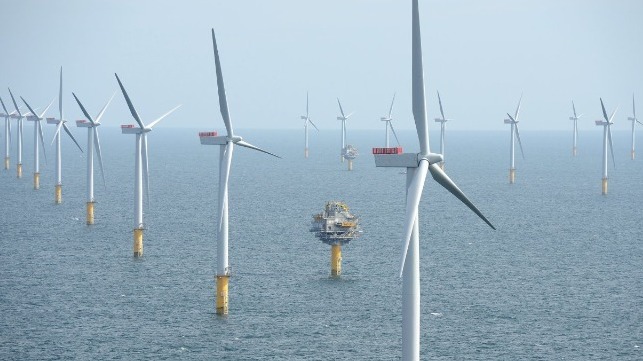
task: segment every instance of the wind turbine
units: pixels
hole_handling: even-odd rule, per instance
[[[52,143],[56,142],[56,170],[55,199],[55,204],[60,204],[62,201],[62,161],[61,138],[61,128],[64,130],[77,146],[80,151],[83,152],[79,144],[73,136],[66,124],[67,121],[64,118],[62,96],[63,89],[62,72],[62,66],[60,69],[59,106],[59,119],[51,118],[47,118],[47,123],[56,125],[57,127]]]
[[[635,158],[635,126],[637,122],[642,125],[643,125],[637,118],[636,116],[635,105],[634,95],[633,93],[632,101],[633,111],[633,115],[632,117],[628,117],[628,120],[632,121],[632,139],[631,143],[632,143],[631,155],[631,159],[634,160]]]
[[[440,124],[441,129],[440,138],[440,155],[441,153],[444,159],[444,144],[445,127],[445,123],[450,120],[445,118],[442,105],[440,95],[438,90],[437,95],[438,97],[441,116],[441,118],[435,118],[435,122],[441,123]],[[440,162],[440,166],[444,171],[444,160]]]
[[[133,253],[134,257],[141,257],[143,254],[143,233],[144,229],[143,216],[143,181],[145,181],[145,187],[146,197],[149,203],[148,151],[147,144],[147,133],[151,132],[153,128],[157,123],[180,107],[180,105],[172,109],[146,126],[141,120],[130,99],[117,74],[115,74],[118,83],[132,115],[138,125],[121,125],[122,134],[136,134],[135,163],[135,185],[134,189],[135,217]]]
[[[2,105],[4,113],[0,114],[1,117],[4,117],[5,121],[5,150],[4,165],[4,169],[7,170],[10,168],[10,153],[11,131],[11,125],[10,120],[13,115],[17,112],[14,111],[9,113],[1,97],[0,98],[0,102]]]
[[[577,115],[574,103],[572,100],[573,112],[573,117],[569,117],[569,120],[573,120],[574,121],[573,126],[573,156],[577,156],[577,133],[578,135],[577,128],[577,123],[578,119],[582,117],[582,113],[581,115]]]
[[[342,115],[337,117],[337,120],[341,120],[342,122],[342,146],[340,155],[341,157],[341,162],[344,162],[344,155],[346,147],[346,121],[353,113],[348,114],[350,115],[345,115],[340,101],[338,97],[337,99],[340,110],[341,114]]]
[[[100,120],[115,94],[115,92],[99,113],[95,119],[91,117],[77,96],[72,91],[72,94],[84,115],[90,121],[82,120],[77,120],[75,124],[79,127],[84,127],[88,129],[87,146],[87,192],[86,215],[86,224],[90,225],[94,224],[94,206],[95,202],[94,195],[94,178],[93,159],[94,149],[96,151],[104,186],[106,186],[103,167],[99,137],[97,128],[101,125]]]
[[[305,134],[305,158],[308,158],[309,152],[308,143],[309,145],[308,138],[308,126],[309,122],[318,132],[319,130],[309,117],[309,105],[308,92],[307,92],[306,113],[307,114],[304,116],[299,117],[303,120],[305,120],[304,124]]]
[[[389,112],[387,116],[381,117],[381,121],[387,122],[385,124],[385,147],[388,148],[390,147],[389,138],[389,133],[388,131],[390,126],[390,128],[397,142],[398,146],[400,145],[399,139],[398,138],[395,132],[391,122],[392,120],[392,111],[394,103],[395,97],[395,92],[390,106]]]
[[[31,113],[32,115],[27,117],[27,119],[34,122],[34,179],[33,177],[34,185],[34,189],[37,190],[40,188],[40,180],[39,182],[40,175],[39,152],[39,142],[42,147],[43,155],[45,158],[45,164],[46,162],[46,156],[41,122],[44,118],[43,117],[44,115],[53,103],[53,99],[43,112],[39,115],[33,110],[23,97],[20,97]]]
[[[255,150],[280,158],[276,155],[255,146],[245,141],[241,137],[234,134],[228,107],[219,55],[214,31],[212,28],[212,36],[220,111],[226,128],[226,136],[217,136],[217,132],[203,132],[199,133],[201,145],[220,145],[218,209],[217,246],[216,305],[216,314],[225,316],[228,312],[228,287],[230,272],[228,261],[228,187],[234,144]]]
[[[515,162],[514,149],[515,145],[514,134],[517,139],[520,147],[522,157],[524,160],[524,154],[519,134],[518,127],[518,119],[521,103],[522,93],[517,107],[513,118],[508,112],[507,114],[509,118],[504,120],[504,124],[511,124],[510,152],[510,166],[509,181],[512,185],[515,181]]]
[[[435,181],[455,196],[472,210],[490,226],[495,229],[492,225],[437,164],[443,160],[441,155],[430,152],[425,100],[418,4],[418,0],[412,0],[412,108],[420,145],[420,153],[386,154],[380,154],[378,148],[374,148],[376,167],[407,167],[407,188],[404,235],[402,239],[404,243],[400,273],[403,279],[402,292],[402,360],[419,360],[420,340],[420,286],[419,263],[419,240],[418,209],[427,173],[430,172]]]
[[[18,114],[13,116],[17,121],[17,162],[16,166],[17,178],[22,178],[22,158],[23,136],[23,119],[31,114],[31,113],[22,114],[20,110],[10,89],[8,88],[12,101],[14,105],[15,111]]]
[[[601,97],[600,99],[604,120],[596,120],[595,123],[598,126],[603,126],[603,137],[602,172],[602,194],[606,196],[608,188],[607,163],[607,144],[609,139],[609,144],[613,162],[615,168],[615,163],[613,150],[613,146],[611,132],[611,124],[613,124],[613,118],[618,108],[614,110],[609,119]]]

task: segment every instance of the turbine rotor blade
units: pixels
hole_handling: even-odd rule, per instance
[[[519,146],[520,146],[521,153],[523,160],[525,159],[524,154],[524,153],[520,137],[518,128],[518,124],[516,122],[515,126],[515,130]]]
[[[407,190],[406,201],[405,220],[404,229],[405,231],[403,240],[404,244],[400,269],[400,276],[401,278],[404,268],[405,261],[407,255],[414,224],[416,222],[418,215],[418,209],[429,165],[428,161],[423,159],[415,170],[415,173]]]
[[[419,16],[418,1],[414,0],[412,4],[412,110],[419,141],[421,154],[426,154],[430,153],[429,142],[428,125],[426,115],[425,92],[423,73],[423,64],[422,49]]]
[[[514,114],[514,119],[516,119],[517,120],[518,118],[521,105],[521,102],[523,95],[521,92],[521,96],[520,96],[518,105],[516,109],[515,116]]]
[[[214,53],[217,82],[219,103],[220,107],[220,111],[222,115],[226,129],[228,137],[233,137],[233,127],[232,129],[229,113],[222,72],[218,50],[215,36],[214,29],[212,29],[212,37]]]
[[[127,104],[129,108],[132,115],[137,122],[140,128],[144,130],[145,127],[141,120],[132,103],[120,79],[116,73],[115,74],[116,78],[121,89]]]
[[[40,120],[36,120],[37,126],[39,132],[39,136],[42,150],[44,159],[45,160],[45,164],[47,164],[47,160],[44,142],[43,132],[41,122]]]
[[[340,114],[341,113],[343,118],[346,118],[346,115],[345,117],[344,112],[340,101],[338,97],[337,99],[340,110]]]
[[[110,98],[101,110],[97,116],[96,119],[95,123],[99,123],[104,113],[114,97],[116,93],[115,91]]]
[[[309,116],[309,96],[307,91],[307,95],[306,100],[307,98],[306,105],[306,117],[308,120]]]
[[[56,131],[52,140],[51,144],[52,146],[55,140],[58,135],[59,137],[60,131],[64,123],[62,120],[58,122],[56,129]]]
[[[98,130],[96,127],[92,127],[92,131],[94,132],[94,146],[95,146],[100,168],[101,174],[103,181],[105,189],[106,187],[106,183],[105,179],[104,172],[102,157],[100,143],[98,134]]]
[[[181,105],[179,105],[177,106],[161,116],[152,122],[148,124],[148,128],[153,128],[154,126],[155,125],[163,119],[172,113],[177,109],[181,107]]]
[[[17,113],[18,113],[20,119],[21,118],[23,117],[23,116],[21,112],[19,107],[18,107],[14,97],[9,87],[8,90],[10,94],[11,98]]]
[[[255,146],[242,140],[235,142],[235,144],[240,146],[255,150],[268,154],[281,159],[281,157],[272,153]]]
[[[399,147],[400,143],[395,131],[392,125],[392,123],[389,119],[388,123],[395,138]]]
[[[443,112],[443,107],[442,105],[440,96],[439,91],[437,93],[439,102],[440,112],[443,120],[446,119]]]
[[[608,118],[603,102],[601,97],[600,99],[601,105],[604,118],[606,122],[609,122],[609,118]]]
[[[578,118],[576,111],[574,102],[572,100],[573,111],[574,117],[577,118]]]
[[[64,122],[61,121],[62,125],[62,126],[65,131],[71,138],[77,146],[81,152],[83,152],[82,148],[73,136],[69,129]]]
[[[314,124],[310,118],[308,118],[307,121],[310,122],[311,125],[318,131],[319,131],[318,127]]]
[[[82,112],[92,125],[95,125],[96,123],[91,116],[86,110],[82,103],[81,102],[75,94],[75,93],[72,92],[72,94],[80,108]],[[62,119],[61,117],[60,123],[62,123]]]
[[[612,158],[613,162],[614,168],[616,168],[615,160],[614,156],[612,139],[610,122],[609,124],[608,122],[607,127],[608,133],[608,137],[610,148]]]
[[[59,97],[59,110],[60,118],[61,122],[64,118],[63,117],[63,105],[62,100],[63,86],[62,67],[61,65],[60,72],[60,78]]]
[[[3,108],[6,115],[9,116],[9,113],[1,97],[0,98],[0,103],[1,103]]]
[[[35,116],[37,116],[35,112],[25,100],[21,95],[20,98],[24,103],[27,107],[31,113],[32,114]]]
[[[218,228],[220,231],[223,225],[224,210],[227,209],[228,203],[228,191],[229,177],[232,159],[232,155],[234,146],[234,143],[228,142],[226,145],[222,159],[221,167],[220,180],[219,205],[218,213],[219,215]]]
[[[396,95],[396,94],[395,92],[390,106],[390,107],[388,115],[388,119],[391,119],[393,107]]]

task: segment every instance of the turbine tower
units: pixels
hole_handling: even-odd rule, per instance
[[[234,134],[228,107],[218,49],[214,32],[212,28],[212,36],[220,111],[226,128],[226,136],[217,136],[217,132],[203,132],[199,133],[201,145],[220,145],[219,174],[217,244],[216,302],[216,314],[225,316],[228,312],[228,287],[230,272],[228,261],[228,186],[234,145],[240,146],[252,149],[280,158],[273,154],[244,141],[241,137]]]
[[[61,139],[61,128],[65,130],[65,131],[77,146],[82,153],[82,149],[66,125],[66,121],[64,118],[62,96],[63,85],[62,76],[62,66],[60,70],[59,105],[59,119],[51,118],[47,118],[47,123],[56,125],[56,131],[52,143],[56,141],[56,170],[55,199],[55,204],[60,204],[62,201],[62,162]]]
[[[577,128],[577,123],[578,119],[582,117],[582,113],[581,115],[577,115],[574,102],[572,100],[573,112],[573,117],[569,117],[569,120],[573,120],[573,156],[577,156],[577,133],[578,135]]]
[[[0,117],[4,117],[5,121],[5,144],[4,169],[7,170],[10,168],[10,151],[11,131],[10,118],[15,115],[15,111],[9,113],[1,97],[0,98],[0,102],[2,106],[4,113],[0,114]]]
[[[515,138],[517,138],[523,160],[524,160],[524,154],[519,134],[518,127],[518,119],[521,103],[522,93],[517,107],[513,118],[508,112],[507,114],[509,118],[504,120],[505,124],[511,124],[510,150],[510,161],[509,180],[510,184],[515,183],[515,154],[514,150],[515,146]]]
[[[338,97],[337,99],[340,110],[341,114],[342,115],[337,117],[337,120],[341,120],[342,122],[342,127],[341,129],[342,135],[341,134],[342,141],[341,151],[340,154],[341,161],[343,164],[344,160],[344,156],[346,148],[346,121],[353,113],[348,114],[350,115],[345,115],[340,101]]]
[[[17,161],[16,166],[17,178],[22,178],[22,157],[23,135],[23,119],[31,113],[22,114],[18,107],[14,97],[9,87],[8,89],[16,112],[15,118],[17,121]]]
[[[76,123],[77,127],[84,127],[88,129],[87,144],[87,184],[86,223],[88,225],[94,224],[94,206],[95,202],[94,195],[94,167],[93,159],[94,149],[96,151],[104,186],[106,186],[99,138],[98,133],[98,126],[101,125],[100,120],[115,94],[115,92],[96,117],[95,119],[91,117],[77,96],[72,91],[72,94],[84,115],[90,121],[82,120],[77,120]]]
[[[600,98],[603,116],[605,120],[596,120],[595,123],[598,126],[603,126],[602,165],[602,194],[606,196],[608,188],[607,163],[607,144],[609,139],[609,145],[612,157],[614,168],[615,166],[615,161],[614,157],[611,130],[611,124],[613,124],[613,118],[618,108],[614,110],[611,116],[608,118],[602,99]]]
[[[306,122],[304,122],[305,138],[305,158],[308,158],[309,152],[308,130],[308,126],[309,122],[318,132],[319,130],[313,122],[309,116],[309,105],[308,92],[307,92],[306,113],[304,117],[303,114],[300,118]]]
[[[442,154],[443,158],[444,159],[444,144],[445,126],[446,122],[450,120],[445,118],[442,105],[440,95],[438,90],[437,95],[438,97],[441,116],[441,118],[435,118],[435,122],[441,123],[440,124],[441,129],[440,138],[440,154]],[[440,162],[440,166],[444,171],[444,160]]]
[[[420,346],[420,286],[419,263],[419,241],[418,208],[428,170],[436,181],[471,209],[490,226],[495,229],[492,225],[437,164],[442,161],[442,155],[430,153],[427,117],[425,103],[422,58],[418,4],[418,0],[412,0],[412,108],[420,145],[420,153],[382,154],[387,152],[379,148],[374,148],[376,167],[407,167],[405,227],[403,239],[404,243],[400,273],[403,278],[402,291],[402,360],[419,360]]]
[[[34,174],[33,178],[34,186],[34,190],[38,190],[40,187],[40,175],[39,152],[39,142],[42,147],[43,155],[45,158],[45,164],[46,162],[46,156],[42,128],[41,121],[44,115],[53,103],[53,99],[50,103],[39,116],[30,106],[23,97],[20,97],[31,113],[33,115],[26,117],[30,121],[34,121],[34,143],[33,141],[34,149]]]
[[[149,203],[148,151],[147,144],[147,133],[151,132],[153,128],[157,123],[180,107],[180,105],[172,109],[146,126],[141,120],[130,99],[117,74],[115,74],[118,83],[132,115],[138,125],[121,125],[122,134],[136,134],[135,163],[135,185],[134,189],[135,221],[133,233],[133,253],[134,257],[142,257],[143,253],[143,233],[144,229],[143,216],[143,189],[145,186],[146,197]]]
[[[392,125],[392,111],[396,94],[394,92],[394,94],[390,107],[389,112],[387,116],[381,117],[381,121],[385,121],[385,147],[388,148],[390,147],[389,138],[389,127],[395,138],[398,145],[399,146],[401,145]]]
[[[631,142],[632,146],[631,151],[631,159],[634,160],[635,158],[635,126],[637,122],[642,125],[643,125],[637,118],[636,115],[635,106],[634,93],[632,99],[633,112],[633,116],[628,118],[629,121],[632,121],[632,138]]]

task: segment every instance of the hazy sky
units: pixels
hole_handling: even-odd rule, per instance
[[[70,93],[74,91],[94,114],[118,87],[113,74],[117,71],[144,121],[149,122],[179,103],[184,106],[160,124],[165,127],[184,126],[224,130],[218,107],[210,29],[216,31],[234,128],[300,128],[304,124],[298,117],[305,112],[306,90],[310,92],[311,117],[321,129],[338,129],[336,96],[341,98],[345,111],[356,113],[348,122],[349,129],[384,129],[379,118],[387,112],[393,93],[398,92],[393,121],[397,129],[413,129],[410,102],[410,0],[214,0],[203,1],[79,0],[70,1],[0,0],[3,17],[0,27],[3,55],[0,59],[0,97],[8,99],[7,85],[35,106],[44,107],[58,92],[58,67],[64,66],[65,116],[69,121],[82,117]],[[593,120],[600,116],[599,96],[604,99],[609,112],[619,104],[615,129],[626,129],[626,117],[631,115],[631,95],[636,94],[643,119],[643,0],[420,0],[428,113],[432,120],[438,113],[436,89],[440,89],[450,129],[504,129],[504,113],[514,111],[520,93],[524,91],[521,130],[546,129],[570,129],[571,99],[575,100],[578,111],[585,114],[580,129],[594,129]],[[103,119],[105,124],[133,123],[120,91]],[[47,115],[58,114],[56,104]]]

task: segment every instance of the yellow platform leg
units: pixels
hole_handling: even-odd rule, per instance
[[[341,264],[342,258],[341,249],[341,245],[337,244],[335,244],[331,246],[331,276],[337,277],[336,276],[341,276]]]
[[[229,275],[217,275],[216,278],[216,315],[228,315],[228,291]]]
[[[509,182],[510,184],[514,184],[515,182],[515,168],[511,168],[509,172]]]
[[[134,236],[133,253],[134,257],[142,257],[143,255],[143,228],[138,228],[134,229]]]
[[[22,164],[18,163],[20,164],[17,164],[17,178],[22,178]]]
[[[10,170],[10,159],[9,157],[5,157],[4,162],[4,169],[8,170],[9,168]]]
[[[86,219],[86,224],[89,225],[93,225],[94,223],[94,202],[87,202],[86,205],[86,212],[87,210]]]
[[[40,173],[34,173],[33,179],[34,183],[34,190],[39,190],[40,186],[39,177]]]
[[[353,161],[354,160],[350,159],[348,161],[348,171],[352,171],[353,169]]]
[[[55,204],[61,204],[62,200],[62,184],[61,186],[60,184],[55,186]]]
[[[607,194],[608,186],[608,178],[602,178],[602,194],[605,195]]]
[[[309,154],[309,149],[307,148],[305,148],[305,158],[308,158]]]

